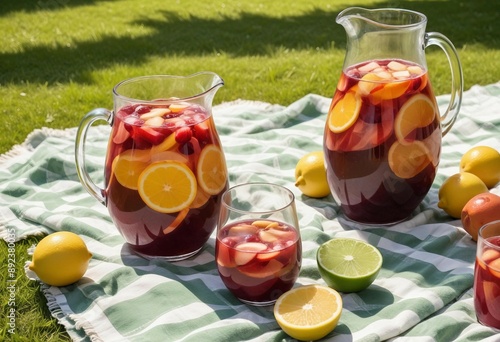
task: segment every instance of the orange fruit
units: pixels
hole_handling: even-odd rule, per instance
[[[221,149],[213,144],[208,144],[201,151],[197,166],[197,177],[200,187],[207,193],[211,195],[216,195],[222,191],[226,185],[227,181],[227,172],[224,155]]]
[[[405,179],[412,178],[422,171],[433,160],[429,150],[423,142],[419,141],[415,141],[411,143],[407,143],[403,144],[397,141],[395,141],[389,150],[388,157],[389,166],[396,176]]]
[[[148,166],[150,157],[149,150],[138,150],[128,149],[114,158],[112,165],[112,171],[120,184],[125,187],[133,190],[137,190],[137,185],[139,176],[144,169]]]
[[[195,175],[187,165],[177,161],[168,160],[153,163],[146,167],[139,177],[138,182],[138,190],[142,200],[152,209],[164,213],[173,213],[178,212],[188,207],[193,202],[196,197],[197,191],[197,183]]]
[[[396,136],[400,142],[405,142],[407,135],[416,129],[427,126],[432,123],[435,118],[437,111],[435,104],[426,95],[418,94],[412,97],[403,104],[396,117],[394,125]]]
[[[345,131],[355,123],[359,116],[360,111],[362,102],[360,95],[354,92],[350,91],[345,94],[343,98],[338,101],[331,110],[329,114],[328,122],[329,128],[332,132],[336,133],[340,133]]]

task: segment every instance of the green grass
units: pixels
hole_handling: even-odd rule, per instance
[[[500,59],[500,2],[485,0],[400,1],[394,2],[360,0],[356,2],[324,0],[299,0],[287,2],[279,0],[253,1],[238,1],[86,0],[3,1],[0,7],[0,74],[0,154],[10,150],[14,144],[21,143],[29,132],[40,127],[62,128],[76,126],[86,112],[95,107],[112,107],[111,90],[118,81],[135,76],[149,74],[169,74],[184,75],[203,70],[215,71],[225,79],[225,86],[216,94],[215,103],[243,98],[287,105],[310,93],[332,97],[341,70],[346,39],[343,28],[334,22],[339,11],[353,4],[368,7],[399,7],[417,10],[428,16],[427,30],[442,32],[455,43],[463,65],[466,90],[475,84],[490,84],[500,80],[500,70],[497,66]],[[38,285],[25,279],[22,267],[27,258],[26,248],[38,240],[33,238],[17,244],[17,341],[56,341],[68,339],[63,329],[51,318]],[[427,62],[436,95],[450,92],[450,76],[445,56],[439,49],[432,47],[427,50]],[[0,317],[0,340],[12,338],[5,330],[3,317],[9,298],[2,292],[3,311]],[[6,258],[6,244],[0,243],[2,261]],[[0,279],[6,284],[6,274],[2,272]]]

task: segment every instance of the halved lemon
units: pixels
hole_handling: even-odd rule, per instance
[[[138,191],[143,201],[153,210],[164,213],[173,213],[178,212],[188,207],[193,202],[196,197],[197,191],[197,183],[195,175],[186,164],[177,161],[168,160],[153,163],[146,167],[139,177],[138,182]]]
[[[340,133],[345,131],[355,123],[359,116],[360,111],[361,107],[362,101],[359,95],[355,92],[350,91],[345,94],[343,98],[339,100],[331,110],[329,114],[328,122],[329,128],[332,132],[336,133]]]
[[[388,151],[388,158],[389,166],[396,176],[405,179],[411,178],[423,171],[428,164],[432,162],[432,156],[426,145],[421,141],[414,141],[410,143],[402,143],[395,141]]]
[[[220,148],[212,144],[208,144],[201,151],[197,166],[197,180],[202,189],[207,193],[211,195],[216,195],[222,191],[226,185],[227,181],[227,170],[224,155]]]
[[[343,306],[342,299],[338,292],[333,289],[326,286],[316,285],[309,285],[298,287],[286,292],[277,299],[274,308],[274,316],[283,331],[292,337],[299,340],[308,341],[317,340],[329,334],[337,325],[340,318]]]
[[[428,96],[421,94],[417,94],[412,97],[403,104],[396,117],[394,125],[396,137],[402,142],[406,142],[406,137],[414,130],[418,128],[425,127],[432,123],[435,118],[437,111],[435,104],[430,100]]]
[[[112,171],[120,184],[125,187],[136,191],[138,187],[138,178],[142,171],[149,165],[150,155],[150,150],[137,150],[129,149],[115,157],[112,163]]]

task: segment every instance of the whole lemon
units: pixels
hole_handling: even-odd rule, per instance
[[[462,157],[460,161],[460,172],[469,172],[479,177],[489,189],[493,187],[500,181],[500,153],[494,148],[487,146],[476,146],[467,151]]]
[[[92,256],[82,238],[77,234],[63,231],[51,234],[45,237],[39,242],[35,248],[32,261],[29,265],[29,269],[36,273],[40,280],[49,285],[56,286],[65,286],[80,280],[87,270],[89,261]]]
[[[296,181],[295,184],[300,190],[304,194],[310,197],[321,198],[330,194],[330,190],[328,185],[324,160],[324,153],[321,151],[309,152],[301,158],[298,162],[295,169],[295,177]]]
[[[444,181],[439,190],[438,196],[439,198],[438,207],[444,210],[448,214],[454,218],[461,218],[461,214],[462,210],[469,200],[480,193],[488,192],[488,189],[482,180],[474,174],[465,172],[461,172],[451,176]]]

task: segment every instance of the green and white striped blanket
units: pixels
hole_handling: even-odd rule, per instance
[[[317,270],[315,256],[318,246],[334,236],[355,237],[377,245],[384,257],[383,267],[377,279],[367,290],[354,294],[343,294],[344,308],[338,327],[324,339],[335,342],[352,341],[437,341],[468,340],[500,341],[500,335],[476,322],[472,301],[473,267],[476,245],[463,230],[459,220],[451,220],[437,205],[437,191],[445,178],[457,172],[461,155],[475,144],[490,145],[500,150],[500,82],[486,87],[474,86],[464,94],[463,107],[458,121],[444,139],[441,164],[433,187],[412,219],[389,228],[364,228],[348,222],[339,215],[339,209],[331,197],[319,200],[305,197],[294,186],[294,169],[298,159],[307,152],[321,149],[324,124],[330,99],[315,95],[308,95],[287,107],[242,100],[215,106],[214,116],[227,158],[231,184],[261,180],[285,185],[296,194],[303,244],[303,266],[296,286],[312,283],[323,283]],[[59,131],[41,129],[33,132],[24,143],[0,158],[0,236],[6,239],[13,230],[18,240],[30,235],[66,230],[81,234],[93,255],[86,276],[76,284],[65,287],[42,287],[52,313],[76,341],[291,341],[274,320],[272,308],[254,308],[240,303],[225,288],[216,271],[213,236],[199,255],[189,260],[175,263],[145,260],[130,253],[108,216],[107,209],[86,193],[77,178],[74,161],[74,129]],[[92,127],[87,144],[88,164],[94,181],[103,182],[103,163],[109,127]],[[438,98],[442,110],[447,104],[447,96]]]

